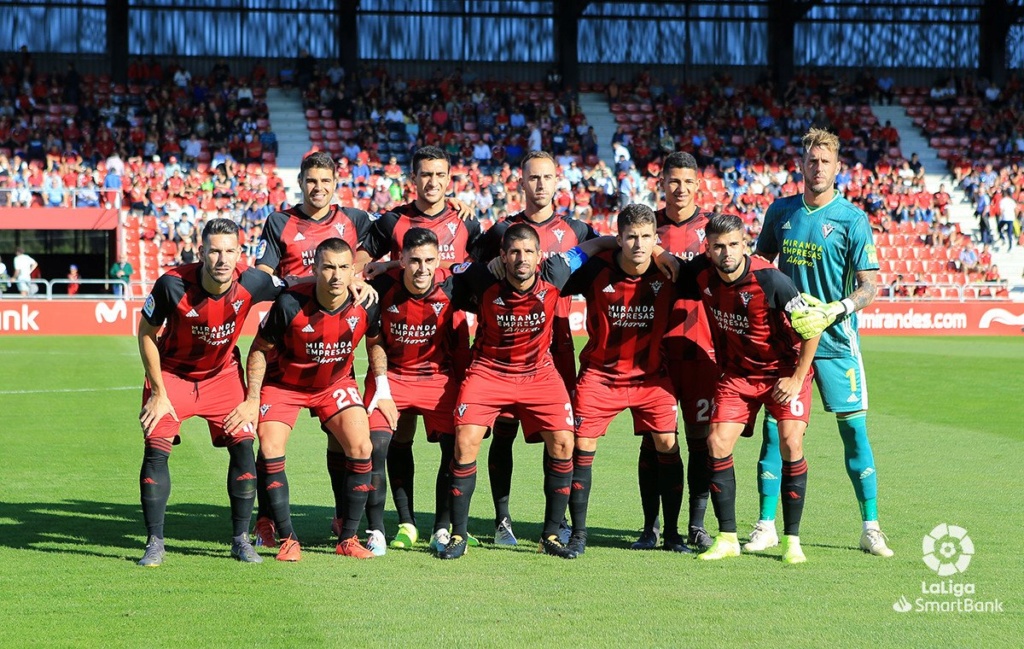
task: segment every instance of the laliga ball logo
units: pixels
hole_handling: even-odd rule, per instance
[[[971,539],[964,528],[943,523],[935,527],[928,535],[924,536],[922,546],[924,563],[941,577],[945,577],[965,572],[974,553],[974,547]]]

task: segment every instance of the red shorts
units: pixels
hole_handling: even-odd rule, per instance
[[[576,435],[582,438],[596,438],[604,436],[611,421],[624,410],[629,409],[633,419],[634,434],[641,434],[649,432],[662,433],[675,433],[677,429],[677,407],[670,380],[666,377],[652,380],[633,385],[609,385],[607,379],[593,372],[583,374],[579,381],[575,397]]]
[[[669,368],[675,396],[680,405],[684,423],[691,425],[706,425],[710,422],[711,412],[714,402],[716,387],[721,371],[714,361],[705,359],[683,361],[669,360]]]
[[[165,371],[161,373],[165,389],[179,419],[175,421],[169,414],[159,420],[150,436],[173,439],[175,444],[180,442],[179,434],[181,423],[194,416],[202,417],[207,421],[212,443],[218,447],[227,446],[229,441],[255,438],[255,430],[243,431],[231,437],[225,435],[223,425],[224,418],[246,398],[241,365],[232,361],[214,376],[198,381],[181,377]],[[143,406],[151,396],[151,387],[147,381],[144,386],[142,400]]]
[[[491,427],[499,413],[507,413],[521,421],[526,443],[542,442],[540,432],[547,431],[573,430],[574,426],[572,407],[564,383],[552,364],[532,374],[506,374],[493,371],[474,364],[470,368],[459,393],[455,415],[455,425],[476,425]]]
[[[284,423],[290,427],[294,427],[299,411],[303,408],[308,408],[323,424],[340,412],[351,407],[364,407],[356,382],[352,377],[343,377],[329,387],[314,391],[305,391],[278,384],[266,384],[262,386],[260,398],[261,403],[259,422],[272,421]]]
[[[453,435],[455,430],[453,415],[458,394],[459,383],[453,379],[441,374],[420,377],[399,375],[389,372],[388,377],[391,392],[397,408],[400,414],[409,413],[422,415],[428,440],[436,443],[441,434]],[[391,430],[379,408],[369,415],[370,430]],[[367,404],[373,399],[376,389],[374,378],[368,375],[366,383],[365,400]]]
[[[768,413],[777,420],[798,420],[808,424],[810,415],[813,371],[809,371],[797,397],[785,405],[777,403],[771,395],[778,380],[777,377],[750,379],[733,375],[723,375],[718,384],[712,416],[712,423],[728,422],[738,422],[750,424],[763,404]]]

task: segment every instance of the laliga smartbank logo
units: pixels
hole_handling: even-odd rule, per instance
[[[975,553],[975,547],[965,528],[943,523],[938,525],[925,535],[922,542],[923,563],[940,577],[948,577],[945,581],[930,582],[926,580],[921,581],[921,596],[912,601],[903,594],[892,606],[897,613],[1002,613],[1004,603],[1001,599],[983,600],[975,599],[976,585],[971,582],[962,582],[952,577],[965,573]]]

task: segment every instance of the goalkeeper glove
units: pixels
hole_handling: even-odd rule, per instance
[[[792,313],[791,320],[794,330],[804,339],[809,339],[819,335],[839,317],[853,312],[855,308],[851,300],[847,299],[826,304],[812,295],[804,293],[800,295],[808,306],[808,310]]]

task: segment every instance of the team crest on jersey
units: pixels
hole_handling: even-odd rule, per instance
[[[576,415],[573,419],[575,428],[578,429],[582,426],[584,419],[583,417]]]
[[[152,317],[155,309],[155,299],[151,293],[147,298],[144,305],[143,309],[143,313],[148,317]]]
[[[265,416],[269,410],[271,406],[271,404],[264,404],[260,406],[260,410],[261,416]]]
[[[464,416],[465,413],[467,409],[467,405],[466,403],[462,403],[458,406],[457,410],[460,417]]]
[[[255,253],[256,259],[262,259],[267,251],[267,240],[263,240],[258,243]]]
[[[444,308],[444,302],[432,302],[431,306],[436,316],[440,315],[441,312]]]
[[[744,306],[748,306],[753,296],[750,292],[740,291],[739,295]]]
[[[244,303],[244,300],[239,300],[232,302],[231,305],[236,315],[237,315],[240,309]]]
[[[447,227],[449,230],[451,235],[454,237],[456,233],[458,227],[458,223],[449,223],[448,222]]]
[[[565,233],[565,231],[560,228],[555,229],[551,231],[555,236],[557,239],[559,243],[561,243]]]
[[[700,242],[703,243],[706,237],[706,233],[704,228],[701,228],[696,230],[696,234]]]
[[[471,265],[471,262],[464,262],[459,264],[452,267],[451,270],[454,274],[461,274],[468,270]]]
[[[791,222],[787,221],[782,227],[781,229],[784,230],[788,230],[792,229]]]
[[[351,330],[355,331],[356,328],[360,320],[359,316],[353,316],[346,319],[346,323],[347,322]]]
[[[339,237],[344,238],[345,234],[345,225],[343,224],[335,224],[335,228],[338,233]]]
[[[537,293],[537,298],[542,301],[545,300],[548,291],[547,289],[543,289]]]
[[[822,233],[824,238],[827,238],[835,229],[833,225],[829,224],[824,224],[822,227]]]
[[[655,281],[651,283],[651,287],[656,297],[660,291],[664,284],[660,281]]]

